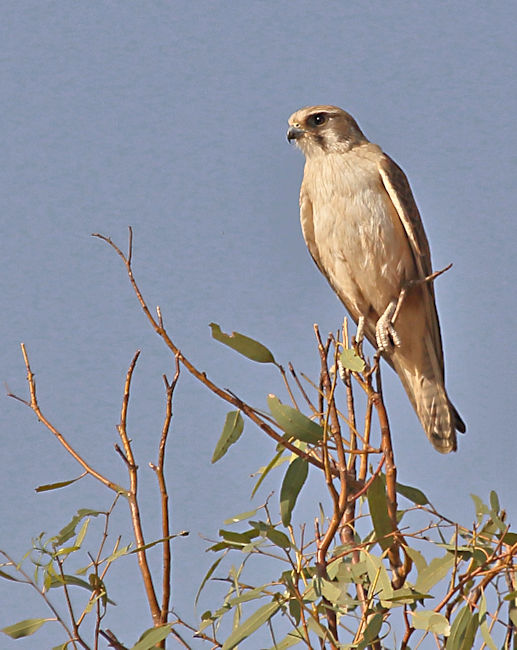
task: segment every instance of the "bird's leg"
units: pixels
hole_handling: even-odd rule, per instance
[[[378,349],[383,352],[388,352],[393,346],[398,347],[401,345],[401,340],[393,325],[394,315],[397,310],[398,301],[392,299],[385,311],[378,320],[376,326],[376,340]]]
[[[398,316],[405,298],[409,290],[414,287],[419,285],[434,281],[438,277],[447,271],[452,267],[452,263],[446,267],[427,276],[421,279],[409,280],[403,287],[400,292],[393,315],[391,319],[392,326],[394,324]]]

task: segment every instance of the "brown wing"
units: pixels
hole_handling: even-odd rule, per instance
[[[300,195],[300,218],[303,236],[309,251],[320,272],[330,281],[329,277],[324,268],[321,262],[318,248],[315,240],[313,218],[313,210],[312,203],[302,184]]]
[[[417,270],[421,280],[432,273],[430,249],[421,218],[408,181],[402,169],[388,156],[384,154],[379,163],[379,171],[385,188],[397,212],[406,232],[415,261]],[[439,322],[435,303],[434,288],[431,282],[426,282],[423,292],[425,298],[428,324],[443,375],[443,350]]]

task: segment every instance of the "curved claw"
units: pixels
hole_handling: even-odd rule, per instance
[[[393,324],[393,318],[397,305],[396,301],[392,301],[378,320],[376,326],[376,340],[378,349],[383,352],[389,352],[394,347],[400,347],[401,343],[401,340]]]

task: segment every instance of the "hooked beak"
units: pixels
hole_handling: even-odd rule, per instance
[[[298,127],[292,126],[290,126],[287,132],[287,139],[290,143],[293,140],[299,139],[305,132],[304,130]]]

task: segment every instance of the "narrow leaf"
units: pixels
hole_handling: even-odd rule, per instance
[[[274,357],[267,347],[253,339],[237,332],[234,332],[230,335],[222,332],[219,325],[215,323],[210,323],[213,338],[235,350],[241,354],[254,361],[261,363],[275,363]]]
[[[65,574],[63,576],[59,575],[55,575],[51,577],[48,587],[49,589],[62,587],[65,584],[80,587],[87,590],[91,593],[104,586],[102,582],[96,584],[95,578],[96,578],[95,574],[90,574],[89,577],[90,583],[73,575]],[[108,598],[107,601],[112,605],[116,605],[115,602]]]
[[[304,640],[301,629],[297,628],[296,629],[288,633],[287,636],[278,643],[273,647],[268,650],[286,650],[291,647],[298,644]],[[297,602],[296,600],[291,602]]]
[[[282,404],[278,398],[274,395],[270,394],[267,399],[268,405],[273,417],[280,427],[290,436],[307,443],[316,444],[323,439],[323,428],[299,411],[287,405]]]
[[[357,645],[358,650],[362,650],[373,643],[374,641],[378,640],[380,630],[382,626],[383,620],[383,615],[380,613],[376,613],[369,621],[367,626],[364,632],[363,637],[361,641],[358,646]]]
[[[474,641],[479,623],[479,619],[477,613],[471,613],[468,605],[467,605],[459,611],[452,625],[449,638],[445,647],[451,650],[471,650],[474,646]]]
[[[159,544],[161,544],[169,540],[190,535],[188,531],[181,531],[181,532],[164,537],[131,550],[132,551],[119,552],[118,555],[124,555],[128,553],[130,554],[134,554],[139,552],[153,547]],[[130,549],[127,546],[126,549]]]
[[[470,495],[475,504],[475,508],[478,522],[481,520],[483,515],[489,513],[489,509],[477,495],[471,493]]]
[[[259,471],[260,477],[257,482],[253,489],[251,494],[251,498],[253,498],[258,490],[258,489],[270,471],[277,466],[287,461],[288,457],[284,455],[284,449],[281,449],[271,460],[266,467],[262,467]]]
[[[75,530],[77,526],[85,517],[92,516],[96,517],[103,513],[102,512],[88,509],[79,509],[76,514],[72,519],[58,534],[56,540],[57,544],[62,544],[75,535]]]
[[[268,529],[266,533],[267,538],[274,544],[279,547],[283,549],[288,549],[291,547],[291,543],[287,535],[271,526]]]
[[[254,614],[247,619],[233,631],[223,644],[222,650],[231,650],[265,623],[277,612],[280,607],[280,603],[276,601],[272,601],[258,609]]]
[[[13,576],[12,576],[5,572],[1,570],[0,571],[0,577],[1,577],[8,580],[16,582],[24,582],[24,580],[21,580]]]
[[[366,568],[370,582],[368,597],[371,598],[376,594],[382,602],[383,606],[389,606],[389,599],[393,599],[394,593],[389,576],[380,558],[366,551],[362,551],[362,555],[365,560]]]
[[[415,565],[418,572],[419,573],[427,567],[427,563],[424,557],[421,552],[411,547],[407,546],[405,550]]]
[[[397,482],[396,485],[396,491],[400,494],[408,499],[414,503],[418,505],[427,505],[429,501],[425,494],[420,490],[416,488],[409,486],[404,485]]]
[[[230,411],[226,416],[223,430],[212,456],[211,462],[214,463],[224,456],[228,450],[228,448],[238,440],[242,433],[244,425],[243,419],[239,411]]]
[[[413,627],[431,632],[435,634],[447,636],[450,634],[451,630],[449,623],[445,616],[442,615],[431,610],[422,610],[414,612],[410,612],[412,616],[412,621]]]
[[[173,624],[167,623],[169,624],[162,625],[148,629],[142,635],[139,640],[130,650],[149,650],[169,635]]]
[[[84,473],[82,475],[73,479],[65,481],[57,482],[50,484],[41,485],[35,488],[36,493],[47,491],[58,489],[65,487],[74,483],[84,477]]]
[[[340,355],[340,360],[342,365],[347,369],[356,372],[362,372],[365,367],[365,363],[363,359],[361,359],[353,349],[344,348]]]
[[[252,529],[243,533],[242,533],[220,529],[219,534],[224,540],[233,544],[245,545],[249,543],[252,539],[256,538],[260,534],[254,529]]]
[[[292,511],[294,507],[299,493],[304,484],[308,474],[308,463],[304,458],[297,457],[289,466],[283,480],[280,493],[280,507],[282,522],[286,527],[290,524]]]
[[[384,551],[390,548],[393,543],[393,539],[392,535],[393,529],[391,521],[388,512],[388,507],[385,489],[385,483],[381,477],[377,476],[368,489],[367,494],[368,502],[371,516],[376,536],[376,540]]]
[[[479,616],[480,628],[483,639],[485,643],[490,650],[498,650],[490,634],[488,625],[486,619],[486,599],[483,591],[482,594],[479,606]]]
[[[491,509],[497,513],[499,513],[500,509],[500,505],[498,496],[496,492],[492,490],[490,493],[490,501]]]
[[[249,510],[246,512],[242,512],[239,514],[224,520],[223,523],[227,526],[231,524],[235,524],[240,521],[244,519],[248,519],[257,513],[258,508],[255,508],[255,510]]]
[[[248,602],[256,599],[261,598],[267,595],[264,591],[262,587],[251,589],[228,601],[228,604],[231,608],[244,602]]]
[[[220,563],[223,559],[225,555],[221,555],[210,567],[203,579],[196,595],[194,604],[197,605],[199,598],[204,587],[207,582],[213,574],[215,570]]]
[[[52,619],[37,618],[32,619],[26,619],[10,626],[5,627],[1,629],[2,632],[14,639],[25,637],[34,634],[43,624]]]
[[[454,555],[450,553],[446,553],[442,558],[435,558],[430,562],[428,566],[420,571],[415,586],[415,590],[422,593],[428,593],[431,588],[446,576],[451,567],[454,565],[455,560]]]

